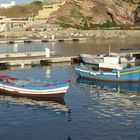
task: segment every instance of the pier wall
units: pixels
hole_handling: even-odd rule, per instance
[[[58,37],[68,38],[66,37],[99,37],[106,38],[111,37],[109,38],[114,37],[120,38],[131,37],[140,37],[140,30],[61,30],[55,31],[51,30],[53,31],[48,31],[43,34],[47,34],[45,35],[49,36],[55,35],[56,39]]]
[[[41,37],[45,36],[49,39],[51,39],[53,37],[54,39],[63,38],[61,39],[69,38],[80,37],[78,38],[82,37],[93,38],[91,37],[96,38],[97,37],[106,38],[125,38],[138,37],[139,39],[140,35],[140,30],[74,30],[70,29],[72,30],[48,30],[43,32],[25,31],[17,31],[13,32],[15,31],[4,32],[0,34],[6,38],[13,38],[11,37],[18,38],[24,36],[31,37],[35,37],[39,38],[37,37],[43,38]],[[0,39],[0,40],[4,40],[2,39]]]

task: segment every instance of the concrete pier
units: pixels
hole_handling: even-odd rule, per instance
[[[40,64],[40,60],[43,60],[50,57],[50,52],[49,48],[45,48],[45,51],[40,51],[34,52],[36,51],[21,52],[17,52],[17,47],[15,43],[15,48],[14,52],[0,53],[0,65],[29,65],[36,64]]]
[[[0,53],[0,64],[1,66],[6,65],[11,66],[18,65],[22,66],[27,65],[35,65],[51,63],[62,63],[67,62],[76,63],[78,60],[78,56],[50,56],[50,50],[47,48],[45,48],[45,51],[35,52],[20,52],[4,53]]]
[[[85,41],[89,38],[82,37],[84,38],[80,38],[76,37],[77,38],[58,38],[54,39],[56,38],[52,39],[51,38],[45,39],[36,39],[22,40],[8,40],[10,39],[5,40],[1,40],[0,43],[1,44],[6,44],[7,42],[7,44],[22,43],[28,43],[43,42],[53,42],[68,41]]]
[[[49,63],[60,63],[67,62],[76,63],[78,61],[79,57],[77,56],[56,56],[47,58],[45,59],[47,60],[43,60],[44,62]]]
[[[12,59],[10,58],[14,59],[12,58],[17,59],[31,57],[31,58],[34,57],[45,57],[46,53],[45,51],[41,51],[39,52],[18,52],[4,53],[0,53],[0,60],[4,59],[2,60],[6,59],[4,60],[8,59]]]

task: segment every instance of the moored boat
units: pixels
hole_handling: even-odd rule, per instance
[[[101,70],[110,71],[114,69],[118,70],[122,70],[123,68],[123,64],[119,64],[119,58],[115,57],[112,57],[108,56],[110,57],[105,57],[103,58],[103,62],[100,62],[99,65],[99,69]]]
[[[66,93],[69,87],[69,83],[68,82],[58,83],[59,82],[53,83],[47,83],[35,82],[37,81],[32,82],[32,81],[28,79],[29,80],[20,79],[5,75],[0,75],[0,90],[1,92],[9,95],[25,97],[38,98],[63,98],[65,93]]]
[[[82,78],[88,79],[107,81],[122,82],[140,82],[140,66],[136,66],[129,68],[125,68],[121,70],[113,70],[110,72],[99,70],[92,70],[86,69],[86,68],[81,66],[77,66],[76,68],[75,66],[75,70],[78,75]]]
[[[89,64],[94,64],[98,65],[98,64],[103,62],[104,57],[109,57],[113,59],[113,58],[117,58],[118,59],[118,63],[122,64],[129,63],[134,63],[136,59],[136,58],[130,55],[131,54],[127,54],[123,55],[125,54],[121,54],[110,52],[112,53],[106,54],[101,54],[97,55],[93,54],[80,54],[80,59],[81,57],[82,62]]]
[[[80,59],[81,57],[82,62],[89,64],[93,64],[98,65],[101,61],[102,63],[103,57],[105,55],[100,55],[86,54],[80,54]]]

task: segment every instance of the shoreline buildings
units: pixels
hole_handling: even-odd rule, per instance
[[[16,31],[25,30],[29,27],[31,27],[32,22],[29,18],[28,20],[21,18],[8,18],[5,16],[0,16],[0,32],[11,31]]]
[[[56,3],[44,3],[42,7],[42,8],[43,9],[38,11],[38,15],[34,16],[36,17],[31,16],[33,17],[28,17],[26,20],[22,18],[8,18],[5,16],[0,16],[0,32],[18,30],[24,30],[24,31],[29,28],[31,28],[31,30],[40,30],[38,31],[47,30],[51,30],[51,29],[55,30],[60,29],[60,26],[57,24],[49,24],[49,19],[52,12],[57,11],[60,7],[66,3],[66,0],[62,0],[60,3],[60,1]],[[14,6],[15,2],[11,3],[13,4],[1,5],[6,7],[9,8],[9,6]]]

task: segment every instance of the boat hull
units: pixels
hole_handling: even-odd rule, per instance
[[[84,63],[98,65],[101,61],[102,63],[103,57],[103,56],[94,55],[90,54],[80,54],[80,56],[82,60]]]
[[[135,67],[122,70],[118,71],[119,70],[114,70],[111,72],[98,71],[92,70],[87,70],[83,68],[79,67],[76,67],[75,69],[77,74],[82,78],[88,79],[91,80],[93,79],[94,80],[108,81],[119,82],[140,82],[140,66],[136,67]]]
[[[15,96],[23,97],[40,98],[63,98],[69,87],[69,83],[65,83],[56,85],[38,86],[24,85],[13,84],[11,85],[8,83],[0,83],[0,88],[1,94],[5,94]]]
[[[50,98],[48,99],[52,98],[50,99],[60,98],[64,98],[65,92],[60,93],[48,94],[25,94],[24,92],[24,94],[16,92],[17,91],[11,91],[13,92],[2,89],[0,89],[1,93],[1,94],[13,96],[17,97],[21,97],[34,98]]]

